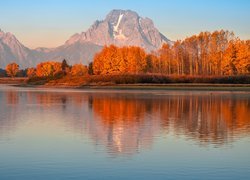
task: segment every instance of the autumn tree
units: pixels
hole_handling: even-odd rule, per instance
[[[19,65],[15,63],[11,63],[7,65],[6,68],[6,72],[8,76],[12,77],[12,78],[16,76],[19,71]]]
[[[198,53],[199,51],[198,55],[198,59],[200,62],[200,71],[199,73],[203,75],[209,75],[209,62],[210,62],[208,58],[209,53],[208,50],[210,37],[210,33],[208,32],[201,32],[198,36],[198,42],[197,40],[198,46]]]
[[[147,71],[147,67],[146,54],[144,50],[138,47],[129,47],[128,49],[128,53],[126,54],[128,62],[127,63],[128,68],[127,68],[129,73],[142,73]]]
[[[106,46],[105,45],[101,52],[96,54],[94,58],[93,65],[93,70],[94,74],[98,74],[96,75],[103,74],[104,72],[104,68],[105,70],[104,64],[107,64],[108,59],[106,60],[105,61],[105,57],[108,52],[108,47]]]
[[[163,44],[162,48],[159,51],[159,60],[157,61],[158,60],[154,58],[155,60],[153,61],[157,64],[153,65],[155,66],[154,70],[155,68],[154,72],[160,72],[166,74],[171,74],[171,71],[173,55],[171,47],[169,44]]]
[[[146,69],[148,73],[157,73],[161,72],[159,71],[160,69],[160,65],[159,61],[160,61],[158,57],[157,56],[152,54],[148,54],[146,57],[146,61],[147,65]]]
[[[52,76],[53,72],[53,65],[51,63],[47,62],[43,62],[43,63],[38,64],[36,68],[37,69],[36,74],[39,78],[40,77]]]
[[[185,39],[163,45],[158,51],[147,53],[140,47],[131,46],[119,47],[112,45],[104,47],[101,52],[97,53],[94,58],[93,63],[90,63],[88,67],[81,64],[75,64],[72,68],[68,65],[66,60],[63,60],[62,63],[54,62],[45,62],[38,64],[35,72],[37,76],[54,76],[61,73],[64,75],[67,74],[71,74],[75,76],[79,76],[89,74],[101,75],[114,74],[136,74],[149,73],[169,75],[185,75],[198,76],[203,75],[216,76],[227,75],[250,74],[250,40],[244,41],[236,38],[232,32],[221,30],[220,31],[208,32],[202,32],[198,35],[194,35]],[[34,70],[30,68],[28,74],[33,74]]]
[[[159,50],[158,55],[159,60],[155,60],[151,65],[153,67],[158,67],[152,72],[157,73],[164,72],[164,74],[191,75],[228,75],[245,74],[249,72],[248,69],[250,68],[249,61],[249,41],[242,41],[236,38],[235,37],[233,32],[221,30],[222,31],[206,32],[202,32],[198,35],[194,35],[185,39],[182,41],[177,41],[171,46],[165,45]]]
[[[120,48],[113,45],[112,45],[108,47],[107,46],[103,48],[103,50],[95,56],[94,60],[93,65],[94,74],[111,74],[130,73],[141,73],[146,72],[147,65],[146,58],[146,54],[144,50],[138,47],[126,47]]]
[[[36,75],[39,77],[44,77],[53,76],[61,72],[62,72],[62,63],[58,62],[49,61],[47,62],[43,62],[37,65],[36,70]]]
[[[183,75],[183,64],[184,66],[183,59],[183,46],[181,45],[181,41],[176,41],[173,47],[172,54],[172,58],[173,56],[170,66],[171,66],[173,67],[169,69],[172,69],[172,74],[179,75]]]
[[[142,73],[157,73],[169,75],[225,75],[230,75],[245,74],[249,73],[250,66],[249,53],[249,41],[243,41],[235,37],[233,32],[221,30],[220,31],[208,32],[202,32],[198,35],[194,35],[181,41],[179,40],[171,44],[164,44],[157,52],[153,52],[147,55],[142,48],[136,47],[124,47],[120,48],[112,45],[108,47],[104,47],[102,51],[95,56],[93,64],[93,68],[94,74],[106,74],[129,73],[133,74]]]
[[[80,76],[87,75],[88,74],[88,70],[87,66],[86,66],[82,64],[76,64],[72,66],[71,70],[71,74],[74,76]]]
[[[250,41],[242,41],[238,40],[235,45],[236,47],[236,66],[235,64],[238,74],[249,74],[250,72]]]
[[[29,78],[32,77],[36,76],[36,69],[34,68],[28,68],[26,73]]]

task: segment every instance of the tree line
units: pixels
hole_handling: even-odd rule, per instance
[[[11,77],[20,76],[22,77],[25,76],[30,78],[35,77],[61,77],[65,75],[82,76],[88,74],[89,70],[88,66],[81,64],[76,64],[72,66],[68,65],[67,61],[65,59],[61,62],[56,62],[52,61],[42,62],[37,65],[36,68],[28,68],[24,70],[19,70],[19,65],[15,63],[11,63],[7,65],[5,70],[7,75]]]
[[[93,60],[94,61],[87,66],[82,64],[76,64],[72,66],[68,65],[67,61],[57,62],[50,61],[40,63],[34,68],[28,68],[22,71],[23,75],[29,77],[49,77],[69,75],[75,76],[92,75],[133,74],[152,74],[175,75],[183,76],[187,75],[196,76],[202,75],[209,76],[238,75],[250,74],[250,40],[240,40],[239,38],[235,37],[233,32],[221,30],[222,31],[206,32],[202,32],[198,35],[191,36],[181,41],[179,40],[171,44],[164,44],[158,51],[147,53],[141,48],[132,46],[126,47],[117,47],[113,45],[105,46],[102,51],[96,54]],[[11,63],[7,65],[6,70],[7,75],[13,77],[20,73],[19,66],[15,63]]]
[[[191,36],[182,41],[176,41],[173,45],[165,44],[158,51],[147,54],[143,49],[136,47],[124,47],[120,48],[112,45],[108,47],[104,47],[102,51],[95,56],[93,64],[95,74],[133,73],[157,73],[169,75],[231,75],[250,74],[250,40],[245,41],[235,37],[232,32],[220,30],[222,31],[216,31],[212,33],[206,32],[202,32],[198,35]]]

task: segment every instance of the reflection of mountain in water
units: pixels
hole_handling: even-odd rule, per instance
[[[77,92],[72,93],[68,92],[28,92],[7,91],[5,92],[0,92],[0,97],[1,113],[4,118],[0,120],[0,136],[8,132],[8,128],[12,128],[17,126],[19,120],[23,113],[34,113],[38,116],[44,113],[53,113],[58,116],[68,130],[87,134],[93,140],[95,144],[100,144],[106,146],[109,153],[113,155],[122,154],[132,154],[142,150],[153,145],[154,138],[161,134],[170,132],[176,135],[182,135],[197,142],[202,145],[207,145],[211,144],[218,145],[222,145],[233,142],[235,138],[243,137],[250,132],[250,93],[210,93],[206,92],[198,93],[185,93],[164,92],[161,94],[126,93],[90,92],[81,93]],[[32,109],[28,109],[27,106],[32,104],[38,106]],[[49,120],[54,121],[54,119]]]

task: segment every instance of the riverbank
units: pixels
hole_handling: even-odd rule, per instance
[[[135,90],[205,90],[232,91],[250,91],[250,83],[246,83],[249,81],[249,76],[225,77],[178,77],[160,76],[132,75],[128,75],[118,76],[83,76],[79,77],[71,76],[65,76],[61,78],[57,79],[35,78],[31,79],[25,78],[0,78],[0,84],[11,84],[15,86],[22,87],[52,88],[60,88],[83,89],[103,89],[126,90],[130,89]],[[224,83],[219,83],[222,79]],[[233,80],[234,83],[229,83]],[[160,79],[161,81],[157,83]],[[123,82],[120,81],[123,80]]]
[[[87,85],[94,86],[92,85],[101,86],[111,85],[114,86],[118,85],[139,84],[143,85],[146,84],[162,85],[171,84],[219,84],[223,85],[230,84],[250,84],[250,75],[226,76],[187,76],[189,75],[183,76],[170,75],[156,74],[115,74],[111,75],[95,75],[75,76],[69,75],[63,76],[41,77],[32,77],[27,80],[27,84],[34,85],[38,85],[61,86],[89,86]]]
[[[90,89],[97,90],[148,90],[185,90],[189,91],[193,90],[202,91],[215,91],[213,90],[220,91],[249,91],[250,93],[250,84],[193,84],[183,83],[181,84],[129,84],[107,85],[109,84],[103,85],[91,85],[77,86],[57,85],[39,85],[19,84],[14,85],[12,86],[23,87],[46,88],[51,89],[51,88],[66,89],[85,89],[92,90]]]
[[[28,78],[26,77],[17,77],[13,78],[7,77],[3,77],[5,78],[0,78],[0,84],[26,84],[26,82]]]

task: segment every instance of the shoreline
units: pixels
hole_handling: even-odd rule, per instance
[[[53,82],[49,82],[45,84],[29,84],[26,82],[27,78],[0,78],[0,85],[2,84],[17,87],[43,88],[74,89],[87,89],[91,90],[91,89],[120,90],[183,90],[212,91],[249,91],[250,93],[250,84],[236,84],[208,83],[136,83],[120,84],[116,84],[111,82],[93,83],[77,85],[78,84],[73,84],[69,85],[69,83],[62,82],[58,82],[54,83]]]
[[[18,87],[22,87],[41,88],[45,88],[52,89],[50,88],[67,89],[87,89],[92,90],[90,89],[97,90],[95,89],[114,90],[188,90],[186,91],[191,90],[212,91],[249,91],[250,93],[250,84],[216,84],[196,83],[197,84],[191,83],[181,83],[179,84],[127,84],[107,85],[94,85],[96,84],[89,85],[77,86],[57,85],[39,85],[19,84],[5,84],[8,85]]]

